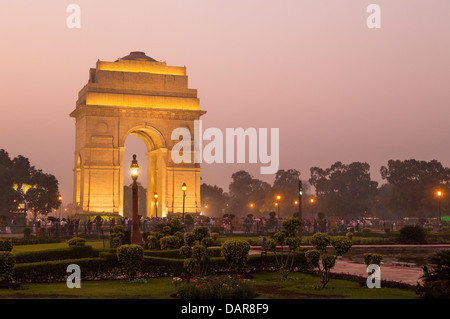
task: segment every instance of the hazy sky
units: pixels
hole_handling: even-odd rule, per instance
[[[310,177],[309,169],[313,166],[328,167],[335,162],[367,161],[371,165],[374,178],[380,181],[379,168],[390,159],[440,160],[446,166],[450,165],[449,138],[450,98],[450,1],[438,0],[284,0],[280,1],[248,0],[157,1],[141,0],[115,1],[111,0],[29,1],[2,1],[0,13],[1,73],[0,146],[14,156],[21,154],[29,158],[32,164],[57,177],[66,203],[72,200],[75,120],[68,115],[75,107],[78,91],[87,83],[89,68],[94,67],[97,60],[113,61],[134,51],[144,51],[150,56],[174,66],[187,66],[190,88],[198,89],[201,109],[208,112],[202,118],[204,127],[280,128],[280,168],[301,170],[303,180]],[[273,176],[258,175],[260,165],[217,164],[201,166],[203,182],[219,185],[227,191],[231,173],[245,168],[256,177],[272,183]],[[381,6],[381,29],[368,29],[366,7],[373,2]],[[71,2],[81,6],[81,29],[68,29],[66,8]],[[141,145],[131,138],[127,142],[126,157],[135,152],[144,154]]]

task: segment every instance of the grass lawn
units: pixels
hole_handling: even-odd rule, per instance
[[[411,290],[388,288],[371,289],[361,286],[356,282],[344,280],[331,280],[325,289],[315,288],[321,283],[319,278],[308,274],[292,273],[288,279],[283,281],[278,273],[260,273],[254,275],[253,281],[259,294],[258,299],[343,299],[347,298],[356,299],[413,299],[419,297]],[[66,283],[38,284],[24,284],[20,289],[0,289],[0,299],[16,298],[25,299],[30,298],[35,299],[39,298],[50,299],[58,298],[67,299],[155,299],[172,299],[171,295],[175,293],[175,289],[172,283],[172,278],[154,278],[148,279],[144,282],[137,282],[131,283],[124,280],[96,281],[82,281],[80,289],[68,289]]]

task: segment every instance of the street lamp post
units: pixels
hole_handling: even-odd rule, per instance
[[[439,190],[438,192],[437,190],[438,202],[438,210],[439,216],[438,220],[439,230],[441,229],[441,197],[443,196],[443,192]]]
[[[131,240],[131,244],[143,245],[142,236],[139,229],[138,208],[138,191],[137,180],[138,176],[139,166],[136,159],[136,155],[134,153],[131,167],[130,165],[131,171],[131,176],[133,180],[132,189],[132,227]]]
[[[62,204],[63,206],[62,202],[62,198],[63,199],[61,195],[58,197],[58,199],[60,203],[59,220],[60,219],[61,221],[62,211]]]
[[[183,195],[183,202],[182,217],[182,218],[184,222],[185,208],[185,202],[186,192],[187,188],[186,183],[183,183],[182,187]]]
[[[279,195],[276,196],[277,201],[276,205],[278,208],[278,219],[280,219],[280,203],[279,203],[281,199],[281,196]]]
[[[311,218],[313,218],[314,207],[313,205],[315,201],[315,199],[313,198],[310,199],[311,207]]]
[[[154,193],[155,205],[155,216],[157,219],[158,207],[158,194],[156,193]]]

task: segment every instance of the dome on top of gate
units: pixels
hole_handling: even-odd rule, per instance
[[[121,60],[143,60],[147,61],[158,62],[158,61],[146,55],[145,52],[137,51],[133,51],[128,55],[118,59]]]

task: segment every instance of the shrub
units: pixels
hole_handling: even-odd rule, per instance
[[[222,255],[225,259],[228,264],[230,271],[236,274],[242,272],[245,268],[248,258],[248,254],[250,249],[250,245],[247,241],[238,239],[226,240],[222,245]]]
[[[305,256],[312,267],[317,268],[319,267],[320,255],[321,255],[320,251],[316,250],[308,250],[305,254]]]
[[[162,232],[164,235],[165,236],[170,235],[172,232],[172,230],[170,226],[163,226],[162,231]]]
[[[341,256],[348,252],[351,248],[352,246],[352,242],[348,237],[344,236],[336,236],[331,239],[331,244],[336,252],[336,256]]]
[[[414,226],[406,226],[400,229],[398,239],[397,239],[399,243],[404,244],[425,244],[426,242],[427,232],[420,226],[416,225]]]
[[[160,249],[160,243],[157,237],[153,235],[151,235],[147,237],[147,245],[148,249],[154,250],[159,249]]]
[[[334,266],[336,261],[337,256],[341,256],[350,250],[352,246],[352,242],[347,232],[347,236],[337,236],[332,239],[326,234],[321,233],[317,233],[311,238],[311,242],[317,252],[307,253],[306,257],[311,264],[316,268],[319,275],[322,279],[322,289],[326,286],[329,281],[329,274],[331,270]],[[329,244],[331,244],[335,251],[335,255],[329,254],[326,249]],[[318,253],[319,252],[320,256],[318,261]]]
[[[425,266],[423,268],[424,275],[420,278],[423,279],[423,283],[417,285],[416,293],[419,294],[422,299],[450,299],[450,251],[446,250],[437,253],[428,260],[432,268]]]
[[[449,230],[449,226],[442,226],[442,231],[444,232],[448,232]]]
[[[317,233],[313,235],[311,239],[311,243],[314,247],[315,249],[320,251],[325,252],[327,248],[327,246],[331,244],[330,237],[329,235],[322,233]]]
[[[68,245],[69,247],[78,246],[85,246],[86,239],[78,237],[74,237],[69,240],[68,241]]]
[[[87,258],[91,257],[91,258],[99,256],[99,251],[92,248],[92,246],[72,246],[68,248],[53,249],[37,251],[33,251],[18,253],[16,255],[16,264],[27,263],[31,263],[47,261],[51,261],[69,259]]]
[[[195,245],[196,239],[196,235],[195,237],[194,233],[190,232],[185,234],[184,238],[186,245],[191,246],[191,247]]]
[[[273,236],[273,238],[276,242],[277,245],[283,245],[285,240],[287,236],[285,232],[276,232]]]
[[[186,246],[182,246],[179,250],[180,255],[184,258],[191,258],[192,256],[192,248],[190,246],[184,245]]]
[[[214,243],[217,242],[218,238],[219,240],[219,233],[212,232],[211,234],[210,232],[210,237],[212,238]]]
[[[207,248],[212,246],[213,244],[213,239],[210,237],[206,237],[201,240],[201,245],[202,245]]]
[[[8,283],[12,280],[12,276],[11,275],[13,271],[16,262],[14,254],[9,251],[0,251],[0,283]]]
[[[380,265],[382,260],[382,256],[381,254],[373,253],[364,253],[364,262],[366,266],[368,266],[372,264]]]
[[[353,238],[353,234],[354,236],[353,232],[348,232],[346,233],[346,237],[348,237],[351,241]]]
[[[174,233],[173,236],[177,237],[179,242],[179,246],[180,248],[183,244],[184,246],[184,233],[180,232],[182,231],[178,231]]]
[[[193,233],[197,241],[201,242],[203,238],[207,237],[209,235],[209,231],[207,227],[205,226],[198,226],[193,229]]]
[[[164,236],[159,241],[161,249],[163,250],[178,249],[180,246],[179,237],[175,236]]]
[[[298,218],[287,218],[282,222],[282,226],[287,235],[287,236],[291,237],[295,235],[295,233],[303,224],[303,222]]]
[[[180,220],[178,219],[172,219],[169,224],[173,234],[182,230],[182,226]]]
[[[249,299],[257,296],[254,286],[251,283],[249,279],[239,278],[228,276],[215,276],[215,277],[194,279],[188,282],[184,282],[179,278],[174,278],[173,284],[174,283],[177,291],[176,296],[180,299]]]
[[[371,230],[367,228],[363,228],[361,231],[361,236],[366,237],[370,236],[371,232]]]
[[[143,248],[138,245],[130,244],[132,245],[124,245],[120,246],[117,250],[117,255],[119,263],[124,271],[127,275],[129,279],[132,280],[136,277],[137,273],[140,269],[144,257],[143,254]]]
[[[116,233],[125,233],[125,229],[123,225],[117,225],[113,227],[113,232]]]
[[[12,251],[13,247],[13,244],[11,240],[4,239],[0,239],[0,251],[4,251],[8,252]]]
[[[391,231],[391,228],[387,227],[386,228],[385,226],[384,231],[387,235],[390,235]]]

